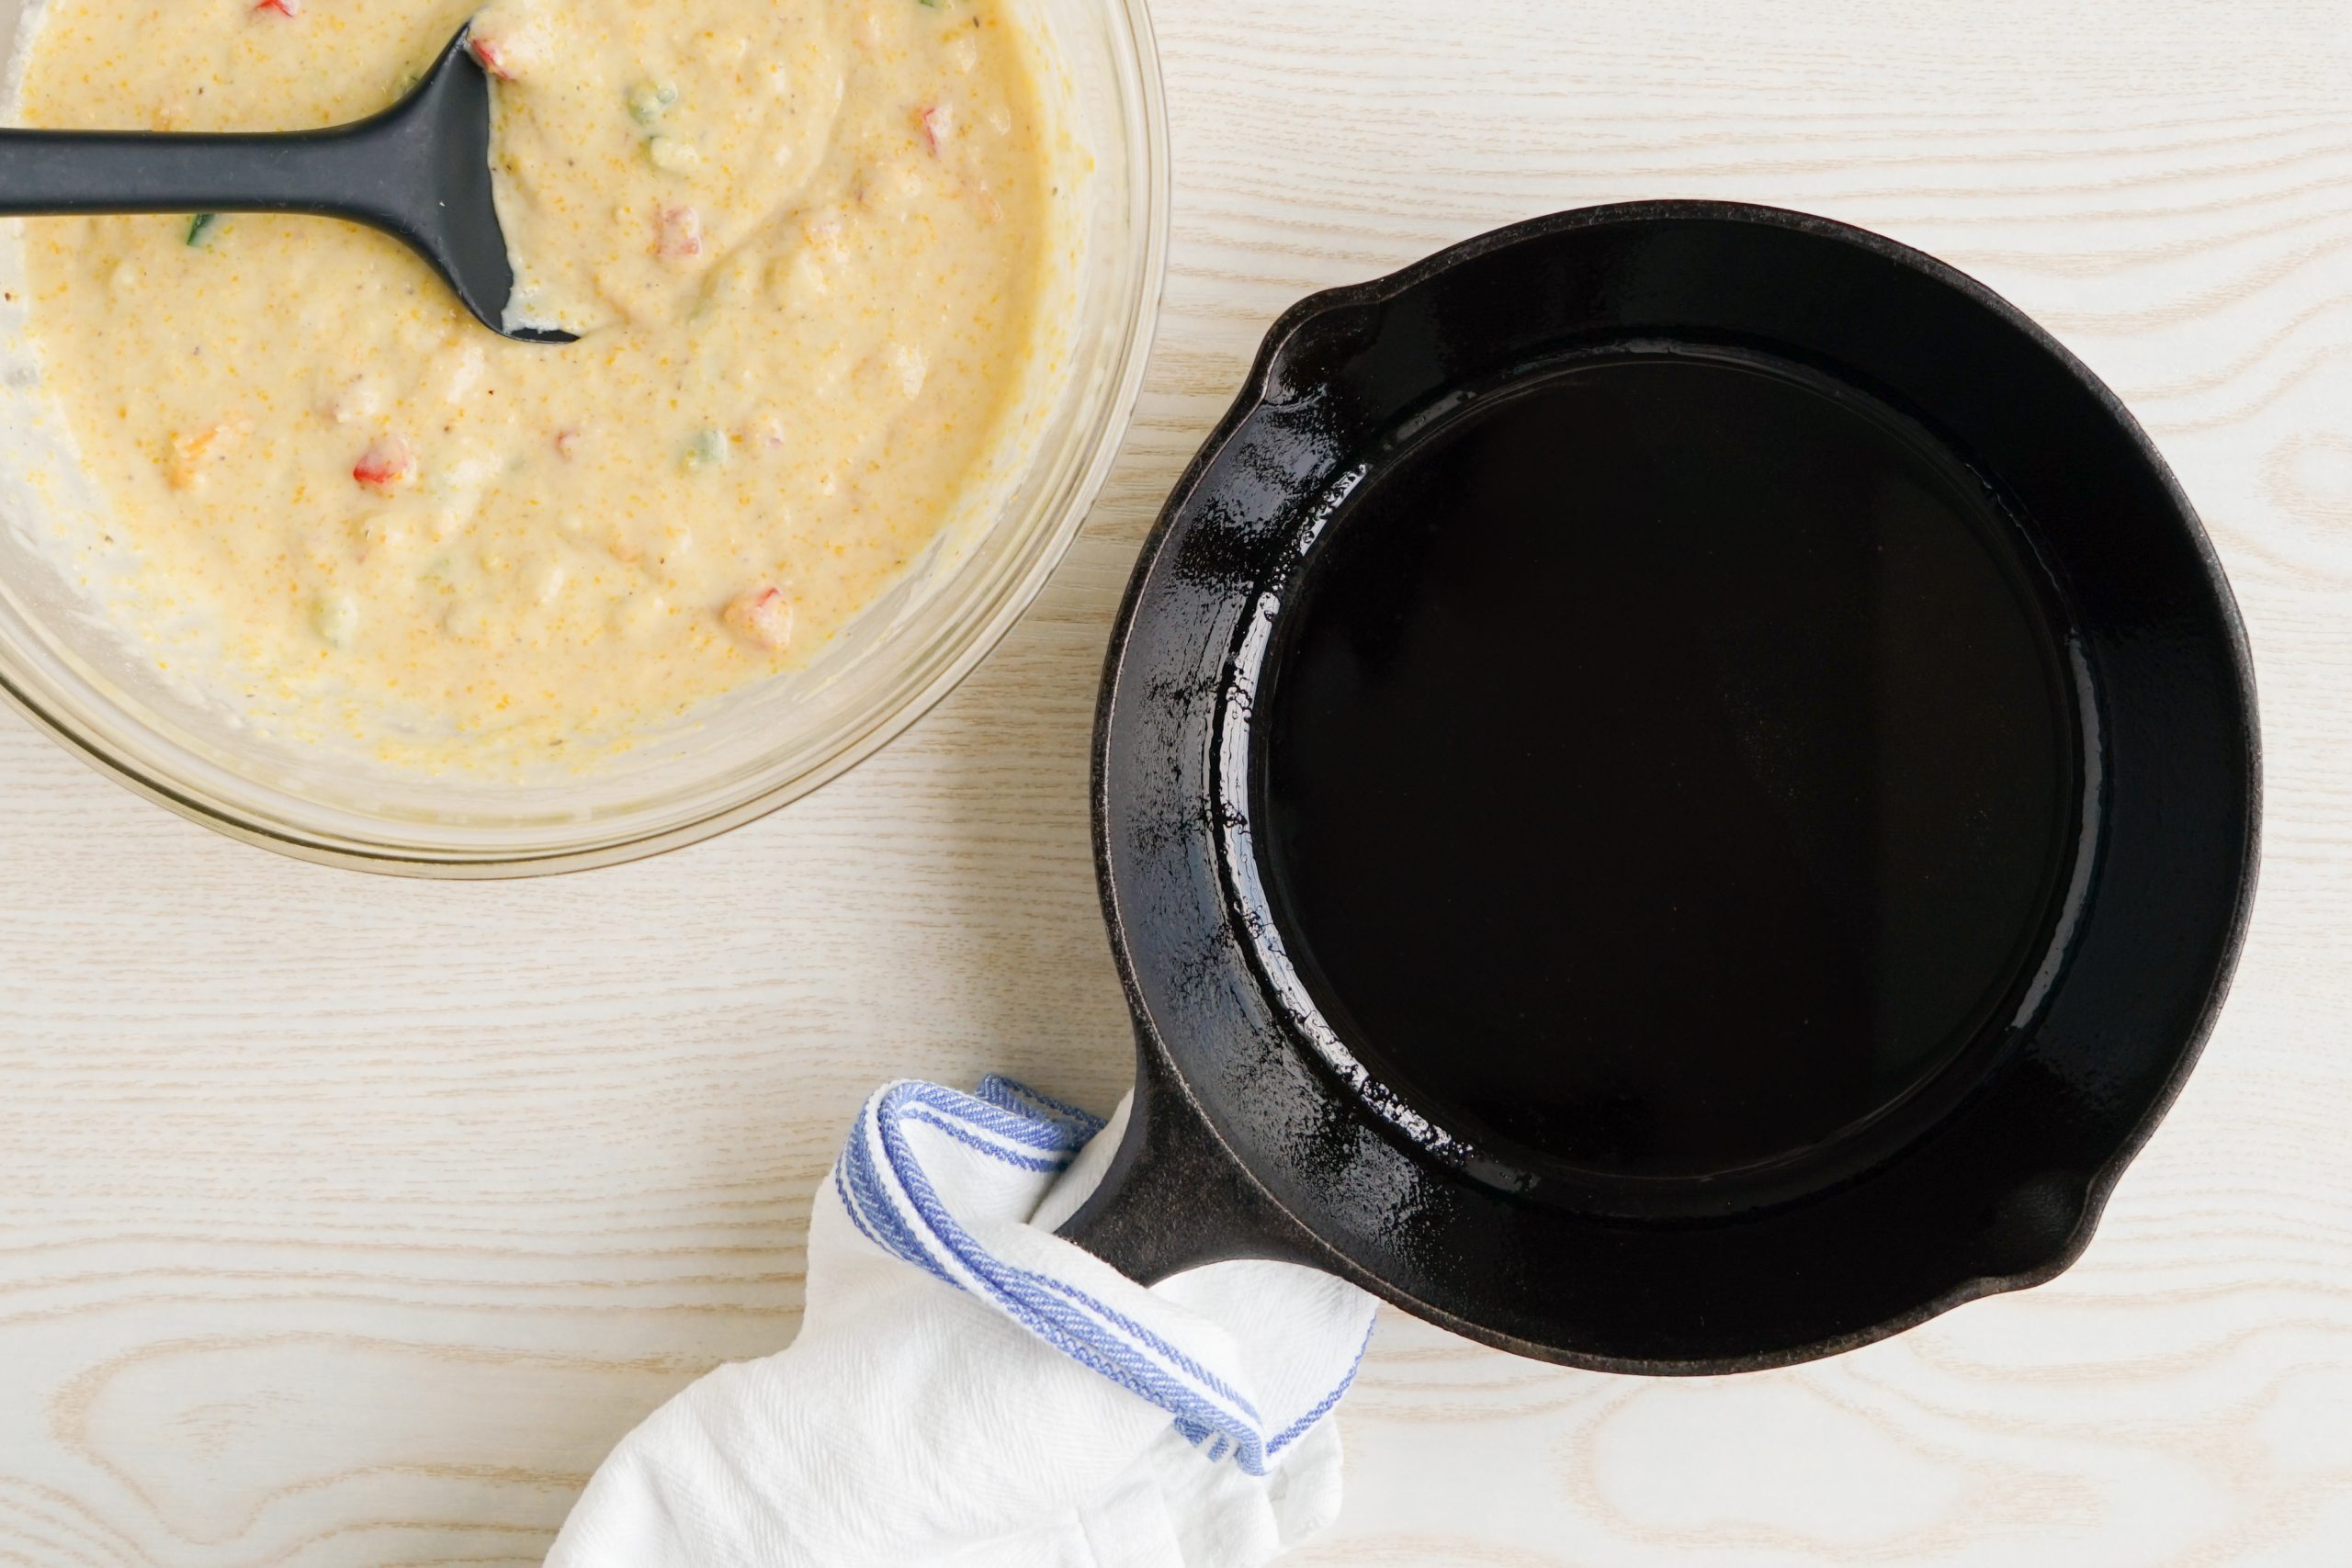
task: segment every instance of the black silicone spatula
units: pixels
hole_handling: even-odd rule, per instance
[[[562,331],[506,328],[502,321],[514,284],[506,243],[492,197],[488,80],[459,29],[416,87],[397,104],[364,120],[313,131],[279,134],[208,134],[0,130],[0,215],[274,211],[326,215],[368,224],[404,241],[441,274],[466,307],[486,325],[510,337],[546,344],[573,341]]]

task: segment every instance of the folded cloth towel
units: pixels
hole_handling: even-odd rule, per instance
[[[1213,1264],[1145,1289],[1051,1232],[1099,1182],[1127,1112],[1124,1104],[1110,1124],[1001,1077],[968,1095],[914,1080],[890,1084],[869,1100],[811,1215],[804,1324],[791,1348],[765,1359],[720,1367],[674,1397],[624,1439],[597,1472],[560,1534],[547,1568],[1255,1568],[1330,1521],[1340,1506],[1340,1448],[1330,1413],[1351,1382],[1371,1332],[1373,1301],[1355,1287],[1295,1265],[1246,1261]]]

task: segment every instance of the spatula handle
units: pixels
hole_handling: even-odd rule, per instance
[[[406,97],[368,119],[313,130],[277,134],[192,134],[90,130],[0,130],[0,215],[274,211],[340,217],[379,228],[407,243],[447,279],[458,298],[485,325],[512,336],[548,342],[571,341],[571,333],[503,325],[514,278],[492,186],[489,79],[466,54],[467,29],[460,29]]]
[[[0,130],[0,213],[12,215],[229,211],[286,211],[343,216],[382,226],[403,210],[418,172],[390,141],[379,119],[324,131],[275,135]]]

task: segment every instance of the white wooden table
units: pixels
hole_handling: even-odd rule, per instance
[[[1178,189],[1168,309],[1138,425],[1081,541],[1018,632],[956,695],[876,761],[767,821],[652,863],[528,884],[429,886],[311,868],[221,840],[132,797],[0,714],[0,1563],[76,1568],[531,1564],[605,1447],[670,1392],[716,1362],[778,1348],[795,1332],[806,1208],[853,1106],[888,1075],[966,1080],[992,1068],[1106,1108],[1129,1073],[1127,1034],[1094,903],[1083,796],[1093,684],[1114,598],[1158,500],[1232,391],[1269,318],[1306,290],[1374,275],[1499,221],[1587,202],[1668,195],[1759,198],[1867,224],[1952,260],[2033,312],[2119,389],[2177,466],[2232,571],[2259,660],[2268,780],[2262,895],[2233,996],[2199,1070],[2072,1273],[1829,1363],[1724,1381],[1649,1382],[1562,1371],[1482,1350],[1392,1314],[1343,1418],[1352,1467],[1343,1522],[1294,1560],[1312,1565],[2340,1564],[2352,1560],[2352,7],[2343,0],[1702,6],[1676,0],[1160,0]]]

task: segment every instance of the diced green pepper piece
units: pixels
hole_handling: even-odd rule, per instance
[[[678,99],[678,90],[672,84],[645,82],[629,88],[627,97],[628,107],[632,118],[639,127],[650,130],[659,123],[662,116]]]
[[[686,454],[684,464],[689,470],[718,468],[726,465],[731,454],[729,439],[724,432],[713,427],[706,427],[697,433]]]
[[[206,212],[194,215],[188,222],[185,235],[185,244],[191,247],[202,246],[218,231],[222,222],[221,214]]]

